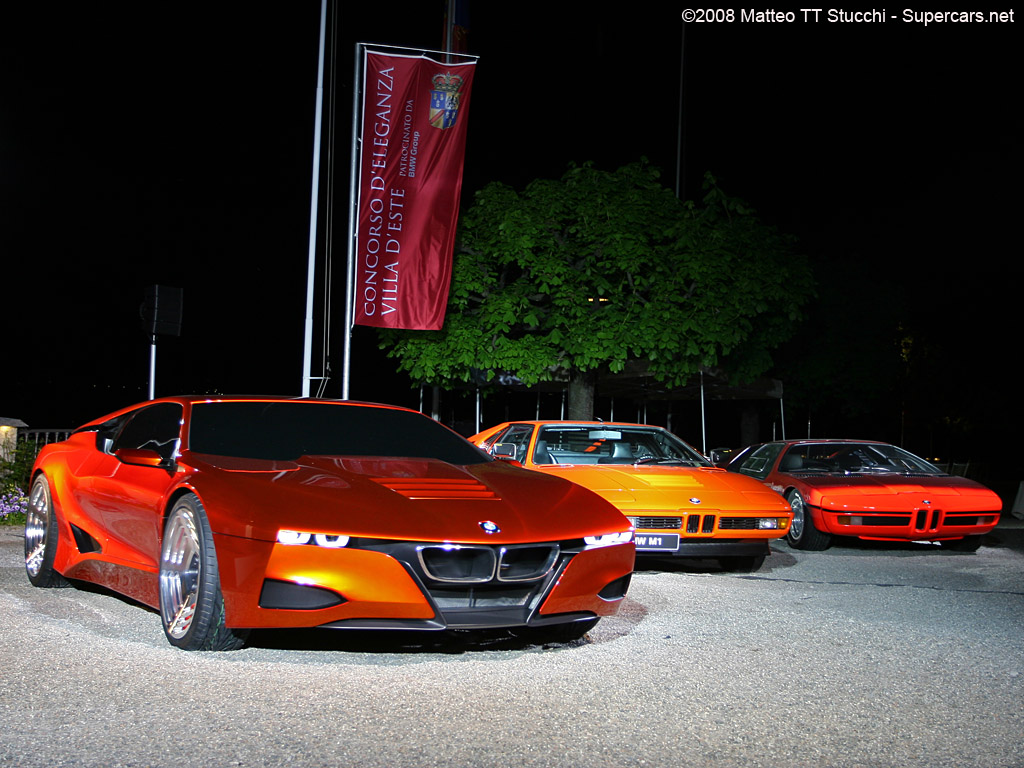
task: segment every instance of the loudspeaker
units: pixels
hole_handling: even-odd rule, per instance
[[[144,330],[149,334],[173,335],[180,336],[182,318],[183,292],[181,288],[153,285],[147,289],[145,299],[140,309]]]

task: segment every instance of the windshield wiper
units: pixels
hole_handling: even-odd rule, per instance
[[[650,464],[681,464],[689,466],[701,466],[691,461],[684,460],[679,458],[647,456],[635,460],[633,465]]]

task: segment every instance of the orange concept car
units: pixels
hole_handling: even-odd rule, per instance
[[[617,510],[595,494],[559,478],[545,477],[488,457],[457,434],[415,411],[377,404],[305,399],[205,397],[163,398],[124,409],[79,427],[66,441],[45,446],[34,465],[25,533],[25,554],[28,579],[37,587],[67,586],[69,579],[97,583],[159,610],[168,642],[185,650],[227,650],[242,646],[249,629],[310,627],[425,630],[502,628],[512,634],[564,641],[580,637],[602,617],[616,613],[628,587],[635,557],[630,525]]]
[[[954,550],[969,551],[977,550],[983,535],[991,531],[999,521],[1002,502],[997,494],[973,480],[947,474],[933,464],[898,447],[878,441],[811,439],[773,442],[748,447],[731,460],[727,469],[759,480],[791,501],[794,519],[786,540],[796,549],[823,550],[831,544],[834,536],[890,541],[932,541]]]
[[[769,542],[786,534],[792,517],[788,503],[756,482],[715,467],[690,446],[663,428],[639,424],[556,421],[523,421],[500,424],[471,437],[470,441],[496,456],[515,461],[538,473],[565,478],[596,492],[623,512],[634,526],[637,556],[675,556],[716,559],[727,569],[752,571],[760,568],[770,551]]]

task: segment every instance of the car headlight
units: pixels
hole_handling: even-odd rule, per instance
[[[313,542],[318,546],[328,548],[338,548],[345,547],[350,541],[350,536],[339,534],[314,534],[306,532],[283,529],[278,531],[277,541],[284,545],[304,545]]]
[[[764,530],[773,530],[785,528],[789,518],[760,518],[758,521],[758,528]]]
[[[317,545],[327,548],[339,548],[344,547],[349,543],[350,537],[346,535],[336,534],[316,534],[314,538]]]
[[[595,536],[588,536],[584,537],[584,541],[587,547],[600,547],[627,543],[633,540],[633,530],[610,533]]]

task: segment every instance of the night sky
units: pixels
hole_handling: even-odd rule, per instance
[[[193,392],[300,394],[319,1],[291,3],[53,3],[26,10],[0,9],[0,279],[4,350],[0,416],[22,419],[34,427],[70,426],[147,396],[149,347],[138,313],[147,285],[183,287],[185,308],[181,338],[161,337],[157,350],[157,395]],[[697,198],[704,171],[712,171],[726,191],[750,202],[765,220],[797,236],[819,274],[819,298],[799,343],[804,356],[817,346],[835,378],[869,376],[889,341],[878,327],[895,319],[931,350],[926,379],[946,383],[917,407],[915,419],[943,420],[951,381],[961,402],[985,401],[975,418],[998,420],[1003,433],[1019,425],[1016,387],[1009,380],[1018,352],[1020,123],[1017,21],[1003,24],[934,22],[834,23],[797,20],[792,23],[741,22],[738,6],[732,23],[688,23],[685,30],[683,190]],[[480,55],[470,118],[463,202],[490,180],[521,186],[533,178],[560,176],[569,162],[593,161],[609,170],[646,156],[675,184],[683,4],[546,2],[529,15],[524,4],[471,4],[469,52]],[[342,281],[347,204],[353,47],[356,40],[437,49],[441,44],[441,2],[340,3],[338,23],[334,197],[334,375],[340,377]],[[352,397],[417,404],[417,394],[375,347],[373,330],[356,329]],[[849,435],[866,417],[820,398],[819,422]],[[898,440],[896,404],[871,402],[879,434],[851,435]],[[775,375],[784,380],[806,358],[783,349]],[[326,394],[341,394],[337,377]]]

